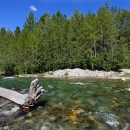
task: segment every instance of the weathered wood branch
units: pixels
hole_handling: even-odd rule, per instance
[[[35,103],[45,91],[38,83],[38,79],[36,79],[32,81],[30,86],[29,93],[25,94],[22,94],[15,91],[0,87],[0,96],[9,100],[15,103],[22,108],[23,113],[24,112],[28,112],[32,106],[34,106]]]

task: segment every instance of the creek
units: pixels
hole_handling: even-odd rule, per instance
[[[129,130],[130,128],[130,82],[129,80],[125,81],[120,80],[100,79],[91,79],[87,78],[81,79],[75,78],[77,79],[58,78],[60,79],[48,78],[38,78],[40,83],[46,91],[42,96],[36,103],[37,107],[33,110],[26,114],[20,114],[20,112],[12,113],[8,115],[3,114],[17,106],[11,102],[4,99],[0,97],[0,130],[5,129],[14,130],[74,130],[87,130],[85,129],[94,130]],[[5,88],[12,89],[21,93],[27,93],[31,82],[34,78],[5,77],[3,77],[2,75],[0,78],[0,86]]]

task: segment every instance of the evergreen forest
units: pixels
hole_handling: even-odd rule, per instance
[[[23,74],[41,73],[49,71],[54,71],[60,69],[70,68],[71,69],[76,68],[96,70],[103,70],[108,71],[113,70],[115,71],[121,68],[130,68],[130,11],[111,6],[111,8],[106,1],[106,5],[99,8],[95,14],[90,11],[85,14],[81,13],[77,9],[69,19],[65,14],[62,14],[59,9],[55,14],[51,15],[47,12],[41,16],[38,20],[35,17],[33,12],[30,12],[27,17],[22,29],[16,25],[16,29],[12,32],[10,29],[6,30],[3,26],[0,30],[0,71],[5,73],[6,75]]]

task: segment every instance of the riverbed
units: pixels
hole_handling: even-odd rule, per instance
[[[39,82],[43,87],[46,91],[38,101],[35,108],[27,114],[22,114],[20,110],[16,105],[9,101],[2,98],[0,98],[0,130],[5,129],[14,130],[74,130],[87,130],[85,129],[94,130],[130,130],[130,124],[129,122],[130,118],[130,82],[128,79],[127,81],[112,79],[76,78],[39,78]],[[1,76],[0,79],[0,86],[17,91],[21,93],[27,93],[31,82],[34,78],[11,77],[7,77]],[[17,108],[17,111],[11,111]]]

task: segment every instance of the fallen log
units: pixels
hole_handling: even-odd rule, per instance
[[[38,83],[38,79],[36,79],[32,81],[30,86],[29,91],[27,94],[22,94],[15,91],[0,87],[0,97],[2,97],[7,99],[13,102],[19,106],[22,110],[24,113],[29,112],[31,107],[34,106],[35,103],[45,91]]]

